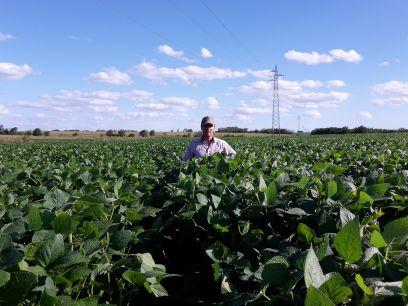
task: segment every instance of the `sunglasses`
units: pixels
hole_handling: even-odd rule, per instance
[[[209,123],[208,123],[203,126],[207,128],[213,127],[213,124]]]

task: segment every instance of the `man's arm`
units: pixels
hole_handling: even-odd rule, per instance
[[[223,154],[230,155],[228,156],[232,155],[235,155],[236,153],[236,152],[225,140],[224,143]]]

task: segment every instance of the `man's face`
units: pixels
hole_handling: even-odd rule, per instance
[[[203,137],[205,137],[212,138],[214,134],[215,129],[215,125],[214,125],[211,123],[207,123],[202,126]]]

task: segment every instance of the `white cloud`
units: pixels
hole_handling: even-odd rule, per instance
[[[321,115],[319,111],[315,110],[307,110],[309,111],[305,111],[305,115],[309,117],[311,117],[317,119],[321,117]]]
[[[178,51],[174,50],[171,46],[167,45],[160,45],[158,48],[159,53],[165,54],[171,57],[175,57],[180,58],[184,56],[184,52],[182,51]]]
[[[330,51],[329,52],[330,56],[335,60],[343,60],[343,61],[356,63],[362,61],[363,57],[357,52],[355,50],[351,50],[347,51],[340,49],[334,49]]]
[[[33,71],[31,67],[26,64],[25,64],[21,66],[11,63],[7,62],[0,62],[0,79],[11,80],[20,80],[24,78],[28,75],[33,74]]]
[[[134,90],[130,92],[122,94],[122,96],[131,100],[144,100],[148,99],[153,96],[153,93],[147,91],[139,90]]]
[[[149,103],[145,104],[136,104],[136,107],[141,109],[152,110],[166,110],[170,108],[171,106],[167,104],[161,103]]]
[[[109,113],[116,113],[118,110],[119,109],[115,106],[102,106],[90,105],[90,107],[94,112]]]
[[[384,61],[380,63],[377,65],[380,67],[386,67],[390,66],[390,62],[388,61]]]
[[[340,80],[331,80],[326,82],[326,86],[329,88],[336,87],[342,87],[346,85],[344,81]]]
[[[10,112],[4,105],[0,104],[0,115],[5,115],[9,113]]]
[[[15,37],[13,35],[5,33],[0,32],[0,42],[11,40],[15,39]]]
[[[201,56],[205,58],[212,58],[213,56],[213,54],[206,48],[201,48]]]
[[[260,114],[262,115],[265,114],[271,114],[272,112],[272,110],[271,109],[263,108],[245,107],[239,107],[234,110],[238,113],[249,115]]]
[[[408,82],[404,83],[405,82],[393,81],[389,81],[389,82],[378,84],[373,85],[371,88],[372,89],[374,93],[382,95],[393,95],[404,96],[408,96]]]
[[[104,90],[91,92],[89,93],[76,90],[73,91],[61,90],[59,94],[52,96],[43,95],[44,98],[51,98],[64,101],[70,101],[75,102],[88,101],[96,99],[107,100],[116,100],[120,98],[121,94],[121,93],[117,92],[103,91]]]
[[[374,85],[370,88],[375,97],[372,102],[378,105],[401,105],[408,104],[408,82],[392,81],[388,82]]]
[[[320,54],[314,51],[309,53],[305,52],[300,52],[293,50],[289,50],[283,55],[286,59],[295,61],[303,63],[310,65],[324,63],[329,63],[333,62],[333,58],[330,56],[326,54]]]
[[[346,101],[349,97],[349,94],[346,92],[340,92],[332,91],[328,93],[318,92],[307,92],[299,94],[288,95],[288,99],[291,101],[298,102],[313,102],[317,103],[322,102],[333,102],[337,103]]]
[[[47,117],[44,113],[38,113],[34,116],[36,116],[36,118],[43,119]]]
[[[229,69],[225,69],[216,67],[206,67],[192,66],[194,65],[178,68],[157,67],[155,64],[148,62],[143,62],[134,67],[137,74],[145,78],[154,80],[175,79],[187,84],[192,84],[196,81],[207,81],[219,79],[237,78],[241,78],[247,75],[245,72],[233,71]]]
[[[74,109],[72,108],[63,107],[59,106],[56,106],[52,107],[52,110],[54,110],[58,112],[66,113],[70,113],[74,111]],[[78,108],[77,110],[79,110]]]
[[[227,123],[232,125],[236,125],[236,121],[238,121],[241,123],[247,123],[251,122],[251,118],[247,115],[243,114],[226,114],[222,117],[226,119],[224,120],[226,124]]]
[[[113,103],[113,101],[109,100],[99,99],[95,99],[88,102],[92,105],[112,105]]]
[[[353,50],[346,51],[342,49],[334,49],[329,51],[329,54],[321,54],[315,51],[309,52],[301,52],[293,50],[290,50],[285,53],[284,56],[286,59],[295,61],[309,65],[319,64],[324,63],[330,63],[339,60],[356,63],[362,61],[362,57],[357,51]]]
[[[373,117],[371,113],[367,111],[361,111],[360,110],[359,115],[368,119],[372,119]]]
[[[194,107],[198,105],[197,101],[196,100],[185,97],[167,97],[160,99],[160,102],[165,103],[163,104],[177,105],[189,107]]]
[[[270,79],[274,76],[273,75],[271,71],[272,70],[254,70],[248,69],[247,72],[248,74],[258,78],[266,79]]]
[[[90,79],[100,82],[105,83],[116,85],[129,85],[133,83],[131,77],[127,74],[123,72],[118,71],[117,69],[112,67],[113,68],[105,68],[104,71],[90,74]]]
[[[43,108],[44,106],[44,104],[38,102],[26,101],[18,101],[15,103],[19,106],[26,108]]]
[[[309,88],[313,88],[322,87],[323,85],[324,84],[320,81],[314,80],[303,80],[305,81],[301,81],[300,84],[302,87]]]
[[[208,108],[213,109],[219,109],[220,105],[218,100],[214,97],[207,97],[207,101],[206,106],[207,104]]]

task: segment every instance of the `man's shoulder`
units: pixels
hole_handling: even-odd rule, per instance
[[[229,144],[226,142],[226,141],[216,137],[214,137],[214,142],[219,143],[225,145]]]

